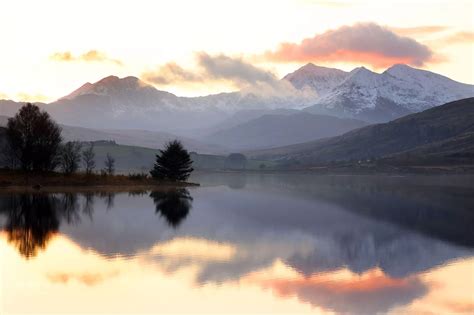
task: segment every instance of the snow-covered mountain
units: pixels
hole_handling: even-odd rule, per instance
[[[287,75],[282,79],[291,82],[294,87],[298,89],[304,89],[308,88],[314,90],[317,94],[320,97],[324,96],[337,86],[347,77],[348,73],[338,69],[317,66],[311,63],[306,64],[306,65]]]
[[[237,112],[243,110],[270,110],[278,108],[302,108],[313,104],[314,98],[312,92],[308,93],[291,87],[290,93],[274,95],[270,94],[265,95],[244,91],[211,95],[200,97],[179,97],[171,93],[159,90],[135,77],[119,78],[115,76],[110,76],[93,83],[87,83],[71,93],[54,102],[44,106],[51,113],[53,117],[62,123],[93,128],[128,128],[173,131],[190,130],[208,127],[222,122]]]
[[[410,67],[406,65],[397,64],[391,67],[382,73],[375,73],[363,67],[357,68],[346,74],[341,81],[315,100],[314,105],[305,109],[312,113],[332,114],[337,116],[357,118],[372,122],[382,122],[394,119],[407,114],[417,112],[452,101],[474,96],[474,86],[457,82],[435,73]],[[300,76],[289,78],[295,87],[310,86],[314,82],[309,74],[304,73]],[[319,72],[316,66],[314,73]],[[328,78],[333,78],[332,73]]]
[[[51,113],[53,117],[61,123],[91,128],[128,129],[145,129],[171,132],[192,137],[206,130],[222,129],[237,117],[250,115],[239,115],[239,113],[262,113],[249,119],[255,119],[275,109],[290,111],[303,109],[314,114],[324,114],[347,118],[354,118],[370,122],[383,122],[455,100],[474,96],[474,86],[457,82],[445,77],[428,71],[416,69],[405,65],[395,65],[380,74],[361,67],[349,72],[308,64],[287,75],[273,87],[273,91],[269,93],[258,88],[229,93],[223,93],[199,97],[180,97],[168,92],[159,90],[135,77],[119,78],[115,76],[110,76],[96,82],[83,84],[80,88],[52,103],[40,105]],[[0,115],[12,116],[22,104],[11,101],[0,101]]]

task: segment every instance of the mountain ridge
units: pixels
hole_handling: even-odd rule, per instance
[[[294,160],[307,165],[326,164],[330,162],[344,161],[384,159],[406,158],[405,154],[410,151],[422,150],[424,146],[433,145],[438,145],[444,141],[455,143],[459,137],[465,137],[474,131],[474,98],[467,98],[403,117],[387,123],[376,124],[351,131],[340,136],[310,142],[272,149],[249,152],[249,156],[277,160]],[[458,156],[461,160],[465,157],[473,164],[474,160],[468,158],[474,153],[474,144],[470,142],[474,137],[468,137],[466,142],[449,153],[450,158]],[[413,162],[420,161],[421,156],[412,156]]]
[[[474,86],[457,82],[439,74],[398,64],[378,74],[361,66],[348,72],[337,69],[307,64],[295,71],[284,76],[282,80],[290,83],[294,91],[283,95],[262,95],[247,91],[230,92],[197,97],[180,97],[168,92],[159,90],[136,77],[130,76],[122,78],[115,76],[108,76],[94,83],[88,82],[54,102],[38,104],[50,113],[52,117],[61,123],[89,128],[126,129],[139,129],[156,130],[191,135],[197,130],[211,129],[228,120],[239,111],[258,110],[265,111],[274,109],[301,110],[310,113],[362,120],[371,123],[383,122],[462,98],[474,96]],[[22,104],[11,101],[0,101],[0,114],[12,116]]]
[[[283,115],[275,114],[265,114],[259,117],[226,129],[218,131],[204,138],[207,142],[225,146],[226,144],[237,150],[248,150],[261,148],[261,149],[297,143],[301,143],[312,140],[339,135],[353,129],[359,128],[368,125],[365,122],[353,119],[338,118],[333,116],[317,115],[304,112]]]

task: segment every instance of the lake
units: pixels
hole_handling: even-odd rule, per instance
[[[194,174],[192,181],[201,182],[201,187],[161,191],[36,193],[0,193],[0,314],[35,313],[39,314],[62,313],[100,314],[109,313],[241,313],[386,314],[473,314],[474,308],[474,176],[328,176],[305,174],[215,174]]]

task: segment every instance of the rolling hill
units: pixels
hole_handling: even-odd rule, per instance
[[[472,156],[474,152],[473,136],[474,128],[474,97],[453,102],[418,113],[406,116],[387,123],[372,125],[346,133],[337,137],[277,148],[250,152],[248,156],[283,161],[292,161],[306,165],[316,165],[340,161],[385,159],[385,161],[414,163],[427,162],[427,154],[430,154],[439,161],[447,159],[451,162],[474,164]]]
[[[116,161],[116,169],[119,173],[140,172],[148,173],[152,168],[159,150],[143,147],[116,144],[108,141],[96,141],[94,144],[95,160],[98,171],[104,167],[104,161],[107,154],[112,155]],[[191,158],[193,161],[193,168],[197,170],[222,170],[227,168],[225,163],[226,159],[226,155],[200,154],[191,151]],[[275,163],[256,159],[249,159],[246,164],[246,170],[258,170],[262,164],[266,167],[273,167]],[[85,143],[84,147],[89,144]]]
[[[278,115],[264,115],[233,127],[216,132],[205,138],[206,142],[213,143],[223,146],[231,147],[236,150],[246,150],[275,147],[305,142],[322,138],[339,135],[351,130],[362,127],[368,124],[359,120],[338,118],[333,116],[317,115],[303,112],[299,112],[294,114]]]
[[[201,141],[192,139],[182,136],[178,136],[170,133],[144,130],[136,130],[118,129],[114,130],[102,129],[92,129],[65,125],[61,125],[63,139],[66,141],[87,141],[110,140],[114,141],[119,144],[126,145],[152,148],[157,149],[163,148],[167,142],[178,138],[189,151],[194,151],[205,154],[224,154],[228,152],[226,148],[215,145],[205,143]],[[6,126],[8,117],[4,116],[0,116],[0,126]]]

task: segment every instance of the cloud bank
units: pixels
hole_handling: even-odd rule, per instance
[[[63,62],[73,62],[77,61],[90,62],[110,62],[120,66],[124,65],[121,60],[110,58],[104,53],[96,50],[91,50],[75,57],[71,52],[67,51],[63,52],[57,52],[51,55],[50,58],[51,60]]]
[[[370,65],[376,68],[381,68],[390,66],[397,63],[401,63],[410,64],[416,66],[423,66],[425,63],[433,60],[433,53],[428,46],[422,44],[411,38],[398,35],[390,29],[381,26],[374,23],[361,23],[351,26],[344,26],[334,30],[330,30],[310,38],[305,39],[299,43],[283,43],[277,50],[268,52],[264,55],[268,59],[275,62],[345,62],[362,63]]]
[[[214,55],[210,55],[206,53],[197,53],[196,60],[197,69],[193,71],[188,70],[175,63],[168,63],[159,67],[155,70],[143,73],[141,77],[146,81],[154,84],[163,85],[195,83],[208,84],[219,82],[225,82],[231,84],[245,93],[251,93],[263,96],[283,96],[302,92],[296,90],[289,82],[280,80],[271,72],[257,67],[251,64],[239,57],[232,57],[222,54]]]
[[[227,56],[223,54],[212,56],[206,53],[196,53],[197,70],[193,71],[187,70],[174,62],[166,64],[157,68],[156,70],[143,73],[142,77],[146,80],[153,83],[163,85],[181,83],[191,83],[213,81],[230,81],[240,88],[264,82],[267,83],[272,83],[278,80],[275,75],[268,71],[259,68],[245,61],[241,58]]]

